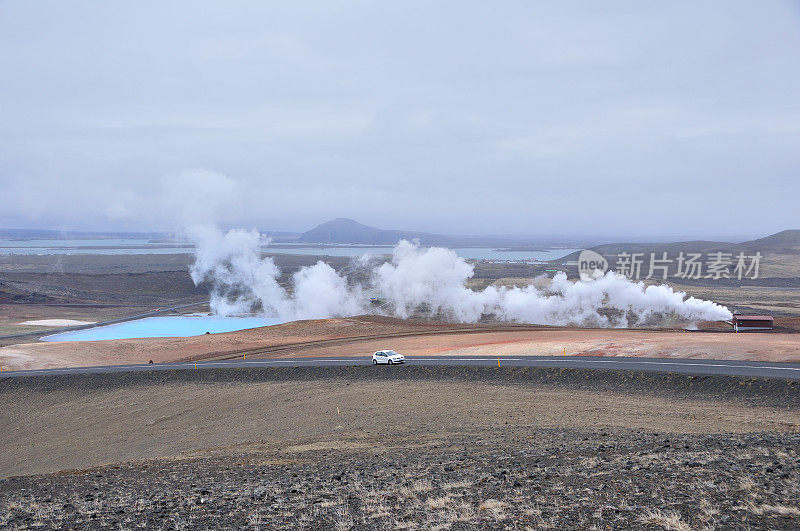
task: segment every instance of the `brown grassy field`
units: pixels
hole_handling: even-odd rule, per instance
[[[700,399],[676,398],[541,386],[461,381],[415,380],[381,381],[333,380],[323,377],[316,381],[212,382],[167,382],[145,387],[125,384],[108,389],[84,389],[69,386],[52,391],[18,388],[13,392],[0,393],[3,409],[0,417],[5,428],[0,436],[0,476],[49,472],[130,460],[150,459],[262,440],[268,447],[296,447],[300,444],[335,447],[368,447],[387,436],[410,440],[424,433],[433,440],[467,425],[472,429],[490,430],[499,424],[542,428],[592,429],[599,426],[609,429],[636,430],[692,434],[745,433],[759,431],[800,431],[800,411]],[[383,401],[402,403],[401,409],[387,408],[381,415]]]

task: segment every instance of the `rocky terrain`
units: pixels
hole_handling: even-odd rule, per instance
[[[12,528],[133,528],[464,529],[604,529],[608,528],[719,529],[796,529],[800,523],[800,390],[795,382],[628,372],[405,367],[395,371],[345,367],[333,369],[256,369],[29,377],[0,380],[0,527]]]
[[[226,456],[197,455],[73,471],[47,476],[18,477],[0,481],[0,525],[12,528],[47,527],[134,529],[138,527],[175,529],[231,527],[321,529],[469,529],[477,527],[497,529],[601,529],[610,528],[719,529],[746,528],[796,529],[800,522],[800,436],[768,434],[695,436],[615,430],[583,431],[501,428],[445,434],[413,441],[390,439],[368,444],[315,443],[287,447],[280,451],[252,448]]]

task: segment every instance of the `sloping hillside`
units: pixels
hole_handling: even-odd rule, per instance
[[[313,243],[355,244],[376,245],[393,245],[401,238],[409,239],[418,238],[428,240],[445,238],[441,236],[410,231],[386,230],[368,226],[346,218],[338,218],[322,224],[302,234],[298,240],[302,242]]]
[[[621,252],[634,253],[666,252],[670,253],[687,252],[703,253],[718,252],[769,252],[785,254],[800,254],[800,229],[784,231],[758,239],[738,243],[710,241],[690,241],[663,243],[621,243],[605,244],[592,247],[592,249],[605,256],[614,256]],[[577,252],[567,256],[563,260],[576,260],[579,253]]]
[[[347,218],[338,218],[322,224],[302,234],[297,241],[307,243],[370,245],[394,245],[401,239],[411,240],[418,239],[422,245],[461,246],[487,246],[529,243],[524,241],[510,240],[506,238],[488,237],[450,236],[416,231],[394,230],[380,229],[362,224]]]
[[[779,252],[792,251],[800,251],[800,229],[793,229],[779,232],[775,234],[762,238],[738,244],[737,248],[742,250],[763,251],[767,250]]]

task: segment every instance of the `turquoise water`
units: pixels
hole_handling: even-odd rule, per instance
[[[208,332],[212,334],[280,324],[285,321],[276,318],[242,317],[183,316],[170,316],[166,317],[152,317],[111,325],[94,328],[61,333],[43,337],[41,341],[89,341],[151,337],[184,337],[202,335]]]

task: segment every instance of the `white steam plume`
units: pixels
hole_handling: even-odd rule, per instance
[[[301,268],[292,278],[293,291],[291,295],[278,282],[280,271],[271,258],[261,258],[261,245],[269,242],[254,230],[231,230],[224,234],[215,228],[206,226],[195,226],[188,229],[186,234],[196,242],[196,259],[190,270],[194,283],[208,282],[211,286],[211,309],[215,315],[237,315],[255,313],[278,317],[286,320],[320,318],[359,314],[365,310],[360,288],[348,288],[347,281],[336,273],[329,265],[319,262],[313,266]]]
[[[422,249],[406,241],[402,241],[395,247],[391,262],[382,265],[376,269],[373,276],[375,285],[393,305],[395,314],[401,317],[408,317],[421,305],[426,305],[430,313],[439,313],[463,322],[476,322],[482,315],[491,314],[502,320],[539,324],[561,325],[614,326],[622,327],[672,316],[691,321],[728,319],[732,315],[726,308],[713,302],[692,298],[665,285],[645,287],[643,282],[636,283],[611,272],[593,282],[570,282],[565,273],[557,273],[546,290],[541,291],[533,286],[506,288],[489,287],[481,291],[474,291],[466,287],[466,281],[474,275],[473,267],[450,250],[441,248]]]
[[[302,268],[293,275],[292,314],[299,319],[321,318],[326,317],[356,315],[366,311],[364,300],[360,286],[349,287],[346,279],[342,277],[329,265],[321,261],[314,265]]]
[[[387,300],[387,313],[406,318],[420,311],[462,322],[476,322],[485,314],[502,320],[540,324],[618,327],[653,324],[674,318],[692,322],[729,319],[731,315],[727,308],[712,302],[690,297],[665,285],[648,287],[611,272],[591,282],[570,282],[564,273],[558,273],[544,290],[533,286],[505,288],[489,287],[481,291],[469,289],[466,283],[474,274],[473,266],[450,250],[442,248],[422,248],[402,239],[394,249],[391,261],[372,268],[370,288],[378,291]],[[191,269],[192,278],[197,283],[204,281],[211,284],[211,306],[215,314],[227,315],[257,312],[286,319],[303,319],[353,315],[366,312],[362,286],[349,286],[348,281],[323,262],[301,269],[293,275],[291,294],[278,283],[280,272],[272,260],[260,256],[261,236],[255,231],[233,230],[225,234],[207,227],[196,227],[188,231],[197,244],[197,258]],[[361,266],[368,266],[369,260],[361,260]]]
[[[255,230],[250,231],[238,229],[229,231],[224,234],[215,228],[207,226],[194,226],[187,229],[187,234],[196,244],[196,259],[190,269],[191,276],[195,284],[207,281],[211,286],[211,308],[213,313],[219,315],[247,314],[256,311],[283,317],[290,317],[289,312],[290,303],[285,291],[277,282],[280,271],[271,258],[262,259],[260,255],[261,235]]]
[[[417,245],[402,239],[394,249],[391,262],[382,264],[374,270],[373,281],[375,286],[393,306],[396,315],[406,319],[421,305],[427,305],[430,313],[445,313],[458,321],[469,322],[476,322],[497,299],[497,291],[491,287],[479,293],[466,287],[466,281],[474,275],[473,267],[452,251],[444,248],[432,248],[422,249]]]
[[[556,274],[545,293],[532,286],[499,289],[499,299],[495,309],[498,316],[505,320],[540,324],[626,327],[630,325],[646,324],[655,320],[661,321],[671,316],[692,322],[704,320],[723,320],[731,317],[730,310],[710,301],[696,299],[665,285],[645,286],[643,282],[634,282],[612,272],[590,282],[570,282],[563,272]]]

